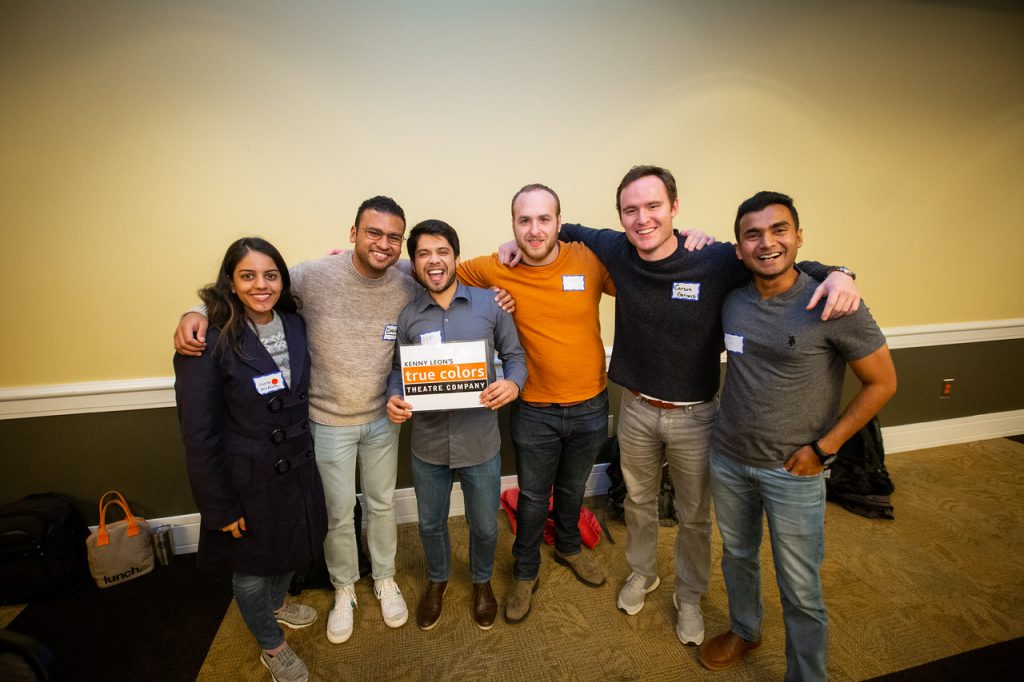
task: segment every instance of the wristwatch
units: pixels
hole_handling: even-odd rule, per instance
[[[855,272],[844,266],[837,266],[829,268],[829,272],[837,271],[850,276],[854,280],[856,280],[856,276]]]
[[[818,457],[823,467],[827,467],[835,460],[837,455],[835,453],[827,454],[822,451],[817,441],[812,441],[809,445],[814,452]]]

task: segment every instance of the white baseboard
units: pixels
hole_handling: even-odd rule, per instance
[[[883,428],[883,437],[887,454],[916,450],[959,443],[1024,434],[1024,410]],[[193,553],[197,550],[200,520],[200,514],[192,514],[148,520],[151,526],[165,524],[173,526],[172,536],[177,554]],[[409,523],[418,521],[415,493],[411,487],[395,491],[396,523]],[[607,463],[594,465],[586,486],[586,496],[604,494],[608,489]],[[463,516],[465,509],[460,486],[456,481],[451,494],[450,516]],[[502,476],[501,490],[517,487],[517,476]]]
[[[1024,409],[1006,412],[978,415],[967,417],[882,428],[886,453],[888,454],[966,442],[1024,434]]]

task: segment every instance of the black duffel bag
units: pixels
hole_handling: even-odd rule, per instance
[[[85,541],[89,531],[81,516],[64,497],[50,493],[30,495],[0,507],[0,604],[17,604],[69,593],[81,585],[89,577]]]

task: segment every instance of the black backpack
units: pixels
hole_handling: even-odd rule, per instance
[[[616,437],[610,437],[602,448],[600,459],[607,459],[608,465],[606,472],[609,478],[608,501],[608,515],[619,520],[624,520],[624,502],[626,495],[626,486],[623,479],[621,469],[619,444]],[[666,462],[662,469],[661,485],[658,497],[658,506],[659,526],[674,526],[678,524],[678,518],[674,503],[674,488]]]
[[[19,604],[38,599],[64,595],[78,588],[89,576],[85,541],[88,534],[88,529],[81,516],[65,498],[51,493],[29,495],[15,502],[0,507],[0,604]]]
[[[894,514],[890,496],[895,488],[884,463],[884,448],[880,424],[876,416],[841,447],[826,476],[827,499],[841,505],[851,512],[870,518],[894,519]]]

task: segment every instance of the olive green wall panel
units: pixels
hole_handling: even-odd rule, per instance
[[[96,522],[95,500],[106,490],[117,488],[127,495],[136,513],[148,517],[163,517],[194,512],[174,408],[153,409],[0,420],[0,440],[4,445],[0,460],[0,503],[34,492],[53,491],[68,494],[91,524]],[[898,394],[880,415],[883,426],[895,426],[1024,409],[1024,339],[901,349],[893,351],[900,382]],[[503,475],[515,474],[515,458],[508,432],[508,408],[501,410]],[[401,440],[397,488],[412,487],[409,465],[409,427],[404,427]],[[952,398],[939,399],[942,378],[955,378]],[[617,413],[622,389],[613,385],[609,386],[611,413]],[[847,377],[846,398],[855,390],[857,380]]]

